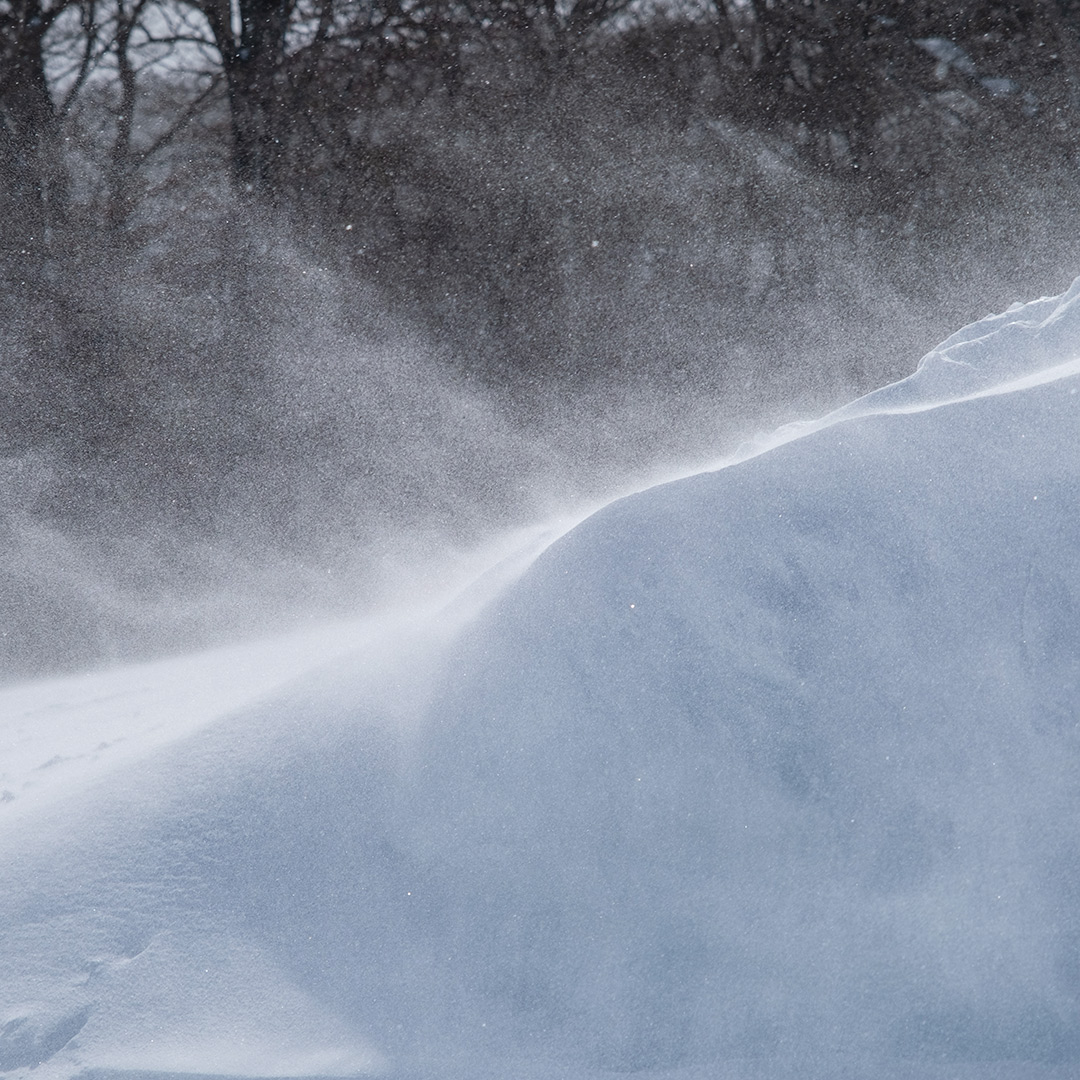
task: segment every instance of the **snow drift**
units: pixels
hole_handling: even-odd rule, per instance
[[[41,684],[0,694],[0,860],[0,1071],[101,1080],[183,1074],[248,1076],[591,1077],[632,1072],[670,1077],[1074,1077],[1080,1058],[1080,283],[1063,296],[1018,307],[961,331],[924,359],[917,374],[816,423],[783,429],[714,469],[613,502],[561,537],[463,628],[439,631],[437,619],[332,661],[279,689],[282,654],[267,647],[264,684],[249,678],[243,708],[221,673],[221,707],[201,710],[108,768],[88,751],[65,756],[64,739],[84,745],[91,712],[118,745],[128,731],[158,730],[128,704],[103,712],[88,681]],[[10,766],[60,695],[71,722],[50,727],[48,760]],[[79,759],[79,785],[30,803],[46,765]],[[192,691],[170,667],[177,700]],[[109,677],[147,680],[144,668]]]

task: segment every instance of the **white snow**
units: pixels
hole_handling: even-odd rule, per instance
[[[485,1077],[876,1077],[1065,1079],[1080,1070],[1080,323],[1080,282],[1062,296],[1017,306],[952,335],[907,379],[819,420],[770,433],[709,470],[613,502],[576,526],[531,536],[453,605],[414,606],[407,615],[154,664],[0,690],[0,881],[0,1072],[21,1078],[131,1080],[152,1075]]]
[[[0,853],[9,837],[17,845],[24,819],[104,781],[113,770],[130,769],[158,751],[267,698],[289,684],[344,657],[363,652],[368,667],[385,668],[387,652],[431,650],[497,591],[519,575],[540,550],[573,524],[569,520],[515,533],[481,554],[485,572],[479,581],[447,582],[434,595],[372,618],[334,623],[275,637],[147,663],[0,687]],[[372,693],[370,676],[362,693]]]
[[[314,666],[355,647],[363,631],[361,626],[339,626],[264,642],[228,647],[192,656],[0,688],[0,839],[22,825],[26,815],[60,798],[66,798],[111,771],[131,767],[140,759],[273,692]]]

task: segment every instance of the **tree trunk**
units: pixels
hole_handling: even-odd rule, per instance
[[[220,53],[230,107],[233,144],[233,179],[240,191],[272,199],[277,193],[282,177],[287,140],[284,79],[285,40],[293,5],[292,0],[237,0],[238,26],[234,26],[233,10],[227,0],[216,0],[203,7]]]
[[[34,250],[48,244],[53,231],[61,225],[65,215],[67,186],[60,150],[59,123],[46,82],[42,42],[54,16],[35,3],[26,5],[17,16],[8,16],[0,25],[0,160],[4,165],[0,180],[6,205],[1,235],[6,248]]]

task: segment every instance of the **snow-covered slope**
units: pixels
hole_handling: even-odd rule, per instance
[[[0,1068],[15,1076],[111,1080],[182,1073],[243,1076],[590,1077],[629,1072],[677,1077],[1074,1077],[1080,1069],[1080,306],[1078,286],[1064,296],[1020,307],[961,331],[924,360],[917,375],[813,424],[790,427],[747,448],[726,466],[615,501],[561,537],[463,629],[397,628],[372,642],[326,644],[340,658],[269,693],[314,660],[290,646],[248,651],[248,682],[235,699],[231,665],[177,660],[133,731],[141,749],[102,771],[118,716],[92,681],[10,689],[0,699],[0,773],[14,797],[0,806]],[[148,676],[111,672],[109,694],[128,695]],[[51,768],[81,771],[79,785],[42,786]],[[34,719],[82,715],[86,724]]]
[[[21,685],[0,689],[0,799],[5,804],[0,819],[0,850],[5,837],[17,832],[26,816],[36,814],[49,802],[69,799],[81,789],[230,714],[266,696],[328,658],[356,647],[363,628],[341,626],[260,643],[229,647],[187,657]]]

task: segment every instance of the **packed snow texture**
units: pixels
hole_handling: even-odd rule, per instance
[[[777,431],[710,470],[612,502],[554,541],[519,575],[512,560],[445,611],[84,677],[19,686],[0,693],[0,1071],[19,1077],[117,1080],[177,1075],[587,1078],[626,1072],[669,1077],[1063,1078],[1080,1067],[1080,282],[1062,297],[1037,301],[965,328],[925,358],[916,374],[819,421]]]

